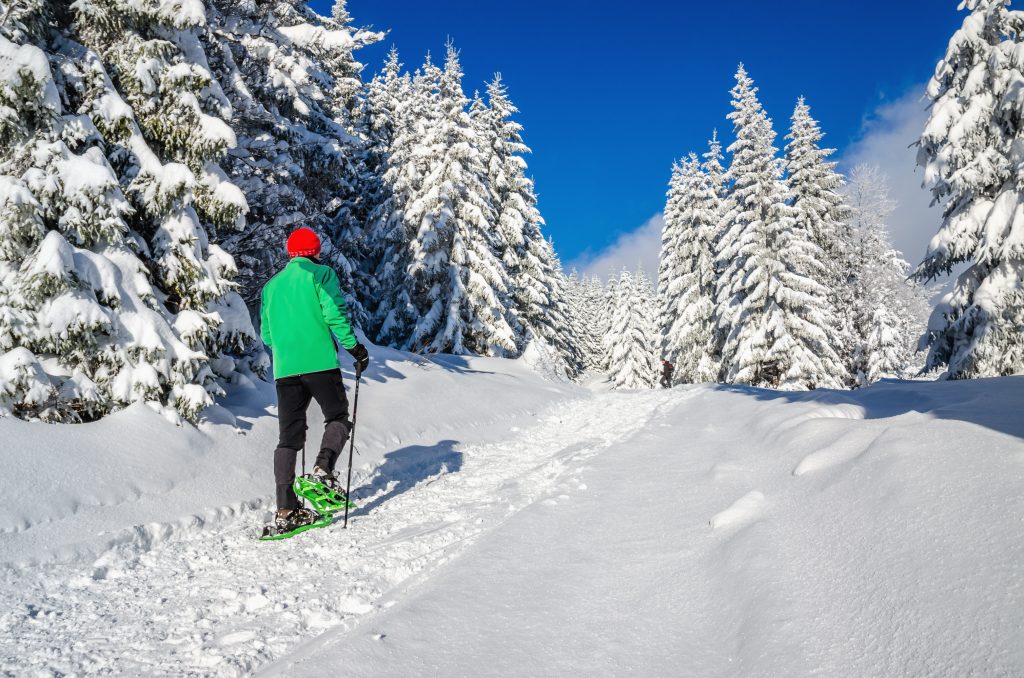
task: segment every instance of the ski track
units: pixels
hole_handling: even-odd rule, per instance
[[[50,675],[106,673],[125,675],[247,675],[329,630],[347,630],[456,555],[477,537],[532,503],[552,497],[565,500],[563,476],[600,451],[635,434],[665,406],[679,403],[680,393],[658,392],[600,395],[558,405],[532,429],[510,431],[511,437],[499,443],[454,448],[461,462],[457,470],[448,469],[446,461],[431,478],[408,477],[416,468],[400,469],[406,474],[381,483],[369,477],[367,486],[380,489],[368,497],[353,491],[354,500],[371,512],[353,511],[347,532],[339,523],[280,542],[260,542],[255,539],[263,522],[271,516],[266,499],[255,499],[218,521],[186,520],[172,526],[137,526],[96,559],[12,567],[0,571],[0,672],[6,675]]]

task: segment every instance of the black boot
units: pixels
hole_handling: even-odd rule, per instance
[[[332,491],[344,497],[344,488],[340,485],[340,480],[336,472],[329,471],[319,466],[315,466],[311,475],[314,481],[322,484]]]
[[[283,509],[277,511],[273,523],[264,527],[261,539],[277,539],[286,537],[302,528],[322,526],[320,523],[326,524],[330,521],[324,521],[322,516],[313,510],[306,508],[297,508],[292,510]]]

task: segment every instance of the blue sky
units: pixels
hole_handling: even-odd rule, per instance
[[[892,153],[912,142],[921,109],[920,92],[962,18],[955,0],[797,0],[784,3],[742,0],[727,2],[611,2],[604,0],[434,0],[348,0],[355,23],[391,31],[384,43],[358,52],[369,78],[394,43],[409,70],[419,65],[428,49],[440,58],[449,35],[461,51],[469,94],[500,70],[521,113],[527,143],[534,149],[529,161],[540,197],[540,206],[563,262],[583,264],[616,245],[662,209],[671,162],[692,149],[701,153],[714,127],[729,141],[729,91],[737,64],[744,61],[782,138],[797,96],[805,95],[828,134],[827,142],[845,154],[872,161],[873,150],[890,155],[889,174],[907,173],[903,183],[913,185],[913,153]],[[312,7],[326,13],[334,0],[313,0]],[[901,202],[917,202],[921,197],[896,195]]]

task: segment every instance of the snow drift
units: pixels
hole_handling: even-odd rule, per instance
[[[0,639],[0,672],[244,675],[309,675],[320,669],[372,676],[749,675],[1018,675],[1024,671],[1024,458],[1024,378],[939,383],[885,382],[862,391],[791,393],[719,385],[608,394],[541,379],[521,362],[441,357],[430,361],[376,348],[376,362],[361,393],[356,509],[347,532],[336,526],[270,545],[254,541],[272,491],[270,460],[275,426],[267,387],[237,392],[197,428],[177,427],[141,406],[88,426],[42,426],[0,419],[7,472],[0,514]]]

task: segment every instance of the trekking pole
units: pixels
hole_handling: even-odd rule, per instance
[[[350,502],[350,489],[352,472],[354,445],[354,435],[356,426],[358,405],[359,389],[361,377],[361,371],[357,366],[356,373],[356,381],[353,405],[352,420],[352,429],[350,433],[350,447],[348,463],[347,481],[345,495],[345,511],[343,528],[347,530],[347,525]]]
[[[303,442],[301,456],[301,462],[302,476],[306,475],[305,474],[305,447]],[[305,497],[300,497],[301,505],[304,509],[306,506],[306,501]]]

